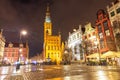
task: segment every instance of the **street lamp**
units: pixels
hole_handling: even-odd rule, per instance
[[[18,53],[18,62],[16,68],[17,69],[21,68],[20,67],[20,60],[21,62],[20,58],[22,54],[21,55],[22,51],[22,47],[24,46],[21,46],[22,44],[21,36],[23,35],[23,36],[27,35],[27,31],[26,30],[22,30],[20,33],[20,39],[19,37],[20,40]]]
[[[22,30],[20,33],[20,43],[22,43],[21,38],[23,34],[23,36],[27,35],[27,31],[26,30]]]
[[[27,35],[27,31],[26,30],[22,30],[21,32],[20,30],[20,43],[19,47],[20,45],[19,53],[19,60],[20,62],[20,57],[22,50],[21,48],[24,46],[20,46],[22,45],[22,41],[21,38],[23,34],[23,36]]]
[[[99,47],[99,43],[100,42],[96,41],[94,42],[97,47],[97,51],[99,55],[99,62],[101,65],[101,59]]]

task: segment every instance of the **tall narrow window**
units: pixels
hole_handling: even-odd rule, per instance
[[[113,21],[113,28],[116,29],[117,27],[117,23],[118,25],[117,21]]]
[[[108,30],[108,24],[106,20],[103,24],[104,25],[104,29],[107,30]]]
[[[110,13],[111,17],[113,17],[115,15],[114,11]]]
[[[98,25],[98,32],[101,33],[102,31],[102,29],[100,25]]]
[[[120,8],[117,8],[116,10],[117,14],[120,13]]]
[[[108,37],[110,34],[109,30],[106,30],[105,32]]]
[[[103,38],[103,33],[101,33],[99,34],[100,38]]]
[[[51,46],[51,50],[53,50],[53,46]]]
[[[48,58],[50,58],[50,53],[48,53]]]
[[[100,49],[105,48],[104,41],[102,38],[100,41],[100,48],[102,48]]]

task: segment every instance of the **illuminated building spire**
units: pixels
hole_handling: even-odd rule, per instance
[[[45,22],[51,23],[49,22],[51,22],[50,15],[50,11],[49,4],[48,2],[47,7],[46,13]]]

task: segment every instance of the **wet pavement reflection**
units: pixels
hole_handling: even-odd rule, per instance
[[[120,67],[118,66],[87,66],[83,65],[85,66],[81,65],[66,65],[62,66],[43,66],[43,68],[42,69],[37,66],[38,67],[33,67],[36,68],[36,71],[26,72],[25,75],[30,80],[34,79],[35,80],[119,80],[120,78],[119,73],[120,75]]]
[[[21,66],[20,70],[16,71],[15,66],[4,67],[0,67],[0,71],[1,77],[0,75],[0,80],[4,80],[5,77],[9,75],[22,75],[24,78],[24,80],[120,80],[120,66],[94,66],[78,65],[24,65],[26,66]]]

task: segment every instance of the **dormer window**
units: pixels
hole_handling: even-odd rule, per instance
[[[13,44],[12,43],[9,43],[8,47],[11,47],[9,48],[13,47]]]
[[[23,47],[23,44],[20,44],[19,47]]]

